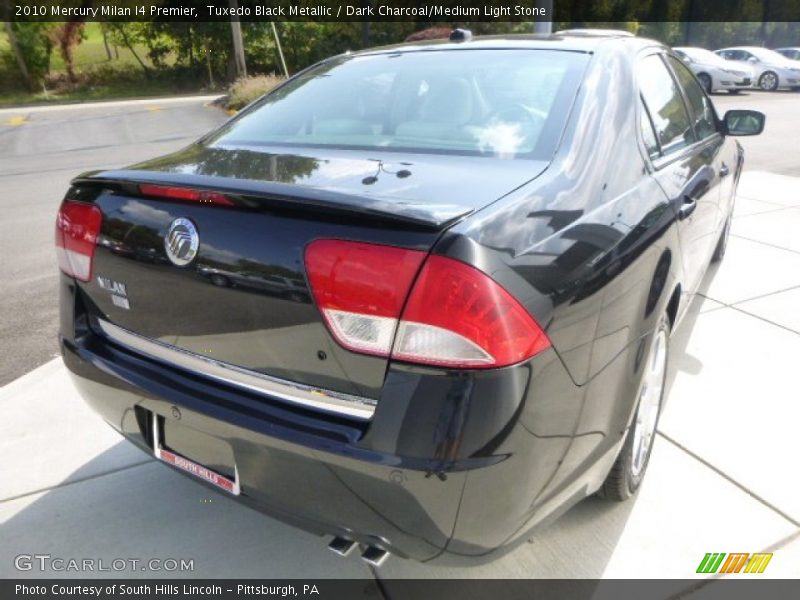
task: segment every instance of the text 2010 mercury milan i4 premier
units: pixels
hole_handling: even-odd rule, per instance
[[[596,492],[620,501],[637,491],[648,462],[663,394],[669,340],[710,262],[722,258],[744,153],[730,135],[753,135],[764,129],[762,113],[730,110],[721,121],[692,73],[669,49],[651,40],[616,35],[478,38],[384,48],[331,58],[296,75],[217,130],[181,151],[120,170],[85,173],[74,180],[58,213],[56,243],[62,272],[60,336],[64,359],[85,399],[109,424],[142,449],[259,509],[305,529],[335,536],[332,547],[343,554],[359,543],[373,565],[392,553],[424,561],[471,562],[490,559],[528,536],[532,527]]]

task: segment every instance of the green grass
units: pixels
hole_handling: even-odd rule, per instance
[[[115,54],[114,46],[110,45],[113,59],[109,61],[103,42],[101,27],[99,23],[87,23],[84,30],[85,39],[79,44],[75,51],[75,62],[78,69],[85,68],[90,66],[107,62],[113,62],[133,66],[140,68],[132,52],[127,47],[117,47]],[[51,59],[51,72],[63,72],[66,68],[59,52],[54,48]],[[10,51],[9,42],[4,28],[0,28],[0,55]],[[147,57],[147,49],[144,45],[135,46],[136,52],[148,66],[152,65]],[[115,57],[118,52],[119,58]]]
[[[168,79],[150,81],[144,80],[124,83],[111,82],[107,84],[94,85],[64,92],[32,93],[19,90],[0,90],[0,107],[60,102],[78,102],[97,101],[117,99],[154,97],[196,93],[201,90],[194,87],[181,88],[176,86],[175,82]]]
[[[51,90],[32,93],[17,85],[9,86],[6,82],[18,80],[17,74],[4,72],[0,64],[0,106],[55,102],[71,102],[171,95],[178,93],[191,93],[200,91],[205,81],[194,78],[180,78],[168,72],[154,72],[148,79],[130,49],[123,47],[111,48],[113,59],[109,60],[103,43],[102,32],[99,23],[88,23],[84,29],[85,37],[75,50],[75,62],[78,73],[85,76],[86,82],[71,90]],[[64,62],[58,51],[54,50],[50,64],[51,76],[65,72]],[[0,55],[10,52],[7,34],[0,28]],[[151,66],[145,46],[136,46],[136,52],[146,65]]]
[[[99,23],[87,23],[84,30],[85,38],[75,50],[75,62],[78,69],[108,62],[131,66],[137,69],[141,68],[130,50],[125,47],[117,47],[119,58],[116,58],[114,47],[110,46],[114,58],[110,62],[103,43],[101,27]],[[63,71],[65,66],[59,52],[54,52],[50,67],[54,71]],[[137,53],[147,66],[152,66],[147,57],[147,47],[139,45],[134,47]]]

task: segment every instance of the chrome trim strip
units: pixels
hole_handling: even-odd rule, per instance
[[[377,402],[372,399],[321,389],[259,373],[201,355],[155,340],[147,338],[101,319],[96,319],[97,325],[106,338],[128,349],[172,366],[178,367],[215,380],[290,403],[368,421],[374,413]]]

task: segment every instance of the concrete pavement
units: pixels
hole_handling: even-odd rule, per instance
[[[4,117],[13,118],[21,114],[26,115],[44,112],[87,111],[104,111],[110,108],[153,106],[160,107],[179,104],[183,105],[196,103],[203,104],[209,104],[225,96],[221,94],[202,95],[197,93],[196,95],[159,97],[140,99],[127,99],[106,101],[35,105],[20,107],[12,107],[0,108],[0,120]]]
[[[764,577],[799,577],[800,569],[800,506],[796,470],[800,441],[793,428],[800,419],[800,406],[794,382],[800,339],[795,301],[800,293],[800,250],[779,245],[800,227],[800,180],[752,171],[744,175],[727,258],[708,275],[685,323],[673,336],[669,394],[647,479],[634,501],[618,505],[594,498],[584,501],[552,525],[535,533],[530,541],[496,562],[473,568],[438,568],[393,558],[375,574],[356,558],[339,559],[325,549],[325,541],[267,518],[170,471],[125,443],[83,405],[59,360],[52,361],[0,389],[0,482],[0,577],[36,576],[40,573],[15,571],[13,560],[19,553],[46,553],[61,557],[194,559],[194,570],[182,573],[122,571],[124,576],[263,577],[361,578],[432,577],[615,577],[692,578],[705,552],[775,552]]]

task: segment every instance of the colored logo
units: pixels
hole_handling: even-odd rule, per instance
[[[696,572],[709,574],[718,573],[724,574],[741,573],[763,573],[771,559],[773,555],[772,553],[734,553],[730,554],[722,553],[706,553],[698,567]]]

